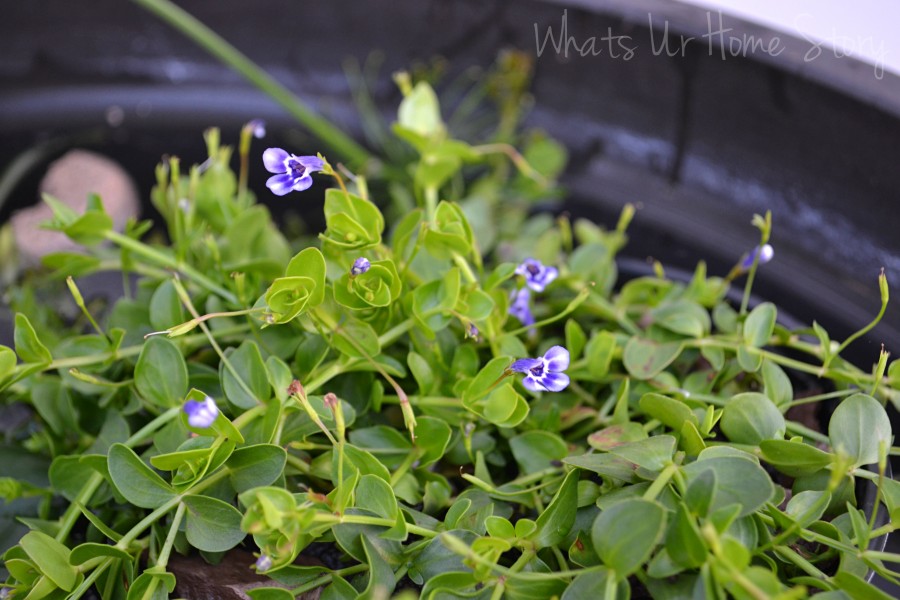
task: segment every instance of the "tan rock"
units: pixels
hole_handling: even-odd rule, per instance
[[[79,213],[84,212],[90,194],[95,193],[100,196],[108,213],[112,216],[116,230],[121,231],[129,218],[138,216],[140,209],[139,200],[135,185],[124,169],[111,159],[90,151],[77,149],[68,152],[50,166],[40,185],[40,194],[50,194]],[[31,267],[39,264],[41,258],[47,254],[64,251],[78,251],[80,247],[61,233],[40,228],[41,223],[52,219],[52,212],[44,202],[40,201],[35,205],[19,211],[12,216],[11,222],[22,267]]]

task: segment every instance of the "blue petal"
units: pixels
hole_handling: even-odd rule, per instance
[[[285,173],[287,170],[284,163],[290,156],[286,151],[280,148],[267,148],[263,154],[263,161],[266,169],[272,173]]]
[[[267,180],[266,185],[273,193],[279,196],[283,196],[293,191],[294,178],[288,174],[282,174],[278,175],[274,175]]]
[[[324,167],[324,161],[316,156],[301,156],[296,159],[310,171],[321,171]]]
[[[567,349],[558,345],[552,347],[545,353],[543,357],[546,362],[547,369],[551,372],[559,372],[564,371],[568,368],[570,360],[570,355]]]
[[[509,368],[512,372],[526,373],[535,367],[541,366],[543,362],[542,359],[536,358],[523,358],[515,361]]]
[[[569,376],[563,373],[546,373],[542,378],[541,376],[539,383],[548,390],[554,392],[558,392],[566,388],[569,384],[570,380]]]
[[[535,392],[539,392],[546,391],[544,387],[540,385],[536,379],[530,376],[526,376],[522,382],[524,387],[529,390]]]
[[[292,189],[295,191],[303,191],[312,186],[313,180],[311,176],[308,174],[301,177],[293,180],[293,185]]]

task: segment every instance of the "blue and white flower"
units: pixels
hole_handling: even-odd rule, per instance
[[[526,285],[536,292],[542,292],[545,288],[549,284],[558,277],[558,269],[551,266],[546,266],[536,259],[528,258],[518,265],[515,271],[516,274],[524,276]]]
[[[316,156],[298,156],[291,154],[280,148],[269,148],[263,152],[263,161],[266,169],[270,172],[275,174],[267,180],[266,185],[275,195],[282,196],[294,191],[302,191],[308,189],[313,183],[311,173],[324,170],[325,165],[324,161]]]
[[[744,270],[750,269],[758,255],[758,264],[763,265],[771,261],[774,255],[774,250],[772,246],[768,244],[762,246],[758,246],[751,252],[747,255],[741,264],[741,268]]]
[[[201,429],[210,428],[217,418],[219,413],[216,403],[212,397],[206,396],[203,401],[188,400],[184,405],[183,410],[188,416],[188,422],[191,427]]]
[[[558,345],[550,348],[541,358],[526,358],[515,361],[510,367],[510,371],[526,374],[523,380],[523,386],[534,392],[543,391],[559,392],[569,385],[570,377],[563,372],[569,367],[570,357],[567,349]]]
[[[530,288],[524,287],[517,291],[514,290],[511,295],[511,301],[508,313],[515,317],[521,322],[523,326],[530,326],[535,323],[535,319],[531,311],[530,304]]]
[[[371,265],[370,261],[364,257],[358,257],[354,262],[350,270],[350,276],[357,276],[367,272],[370,269]]]

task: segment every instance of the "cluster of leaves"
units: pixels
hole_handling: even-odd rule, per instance
[[[32,599],[81,597],[92,589],[107,599],[165,599],[177,583],[167,566],[173,550],[214,563],[240,544],[258,554],[255,568],[274,581],[249,593],[254,599],[288,599],[323,585],[328,598],[386,598],[408,579],[422,598],[628,598],[634,589],[658,598],[799,598],[816,589],[833,598],[879,597],[865,577],[871,569],[894,580],[885,563],[899,558],[870,548],[870,542],[894,529],[883,516],[900,517],[900,485],[884,476],[893,436],[883,403],[897,400],[900,374],[884,353],[871,374],[846,363],[822,327],[787,331],[769,302],[748,309],[749,283],[739,307],[727,298],[734,277],[710,277],[701,263],[689,281],[672,281],[657,264],[657,274],[619,282],[615,260],[633,212],[627,206],[616,228],[528,214],[528,201],[557,193],[546,187],[565,163],[563,150],[540,134],[528,136],[522,156],[505,143],[471,145],[450,136],[431,86],[400,80],[405,93],[393,131],[416,152],[392,194],[419,204],[389,227],[362,174],[346,183],[329,165],[322,171],[340,184],[325,191],[325,231],[295,252],[229,165],[230,152],[208,131],[209,161],[183,174],[176,159],[160,166],[153,200],[167,225],[171,244],[145,243],[146,223],[115,233],[98,197],[81,216],[52,201],[53,227],[88,247],[85,253],[49,256],[47,263],[68,285],[85,321],[61,337],[17,314],[14,348],[0,347],[0,384],[6,404],[21,403],[33,410],[33,422],[3,449],[4,457],[40,473],[3,478],[0,490],[29,531],[5,555],[7,594]],[[514,359],[540,355],[555,344],[568,348],[570,385],[560,393],[530,393],[509,370]],[[530,256],[557,267],[560,274],[535,301],[535,325],[522,327],[509,313],[517,262]],[[111,266],[125,274],[126,294],[97,322],[73,280]],[[803,403],[839,399],[825,434],[792,419],[791,409]],[[333,544],[344,558],[341,564],[299,567],[294,560],[315,541]],[[183,405],[214,398],[220,411],[206,427],[191,426]],[[797,373],[819,378],[826,391],[813,397],[797,397]],[[860,509],[859,479],[876,492],[875,508]],[[768,241],[771,221],[758,217],[762,245]],[[365,273],[350,273],[360,256],[370,260]]]

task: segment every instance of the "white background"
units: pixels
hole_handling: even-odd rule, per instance
[[[807,39],[825,42],[824,48],[830,48],[900,75],[900,0],[682,0],[686,3],[717,10]]]

